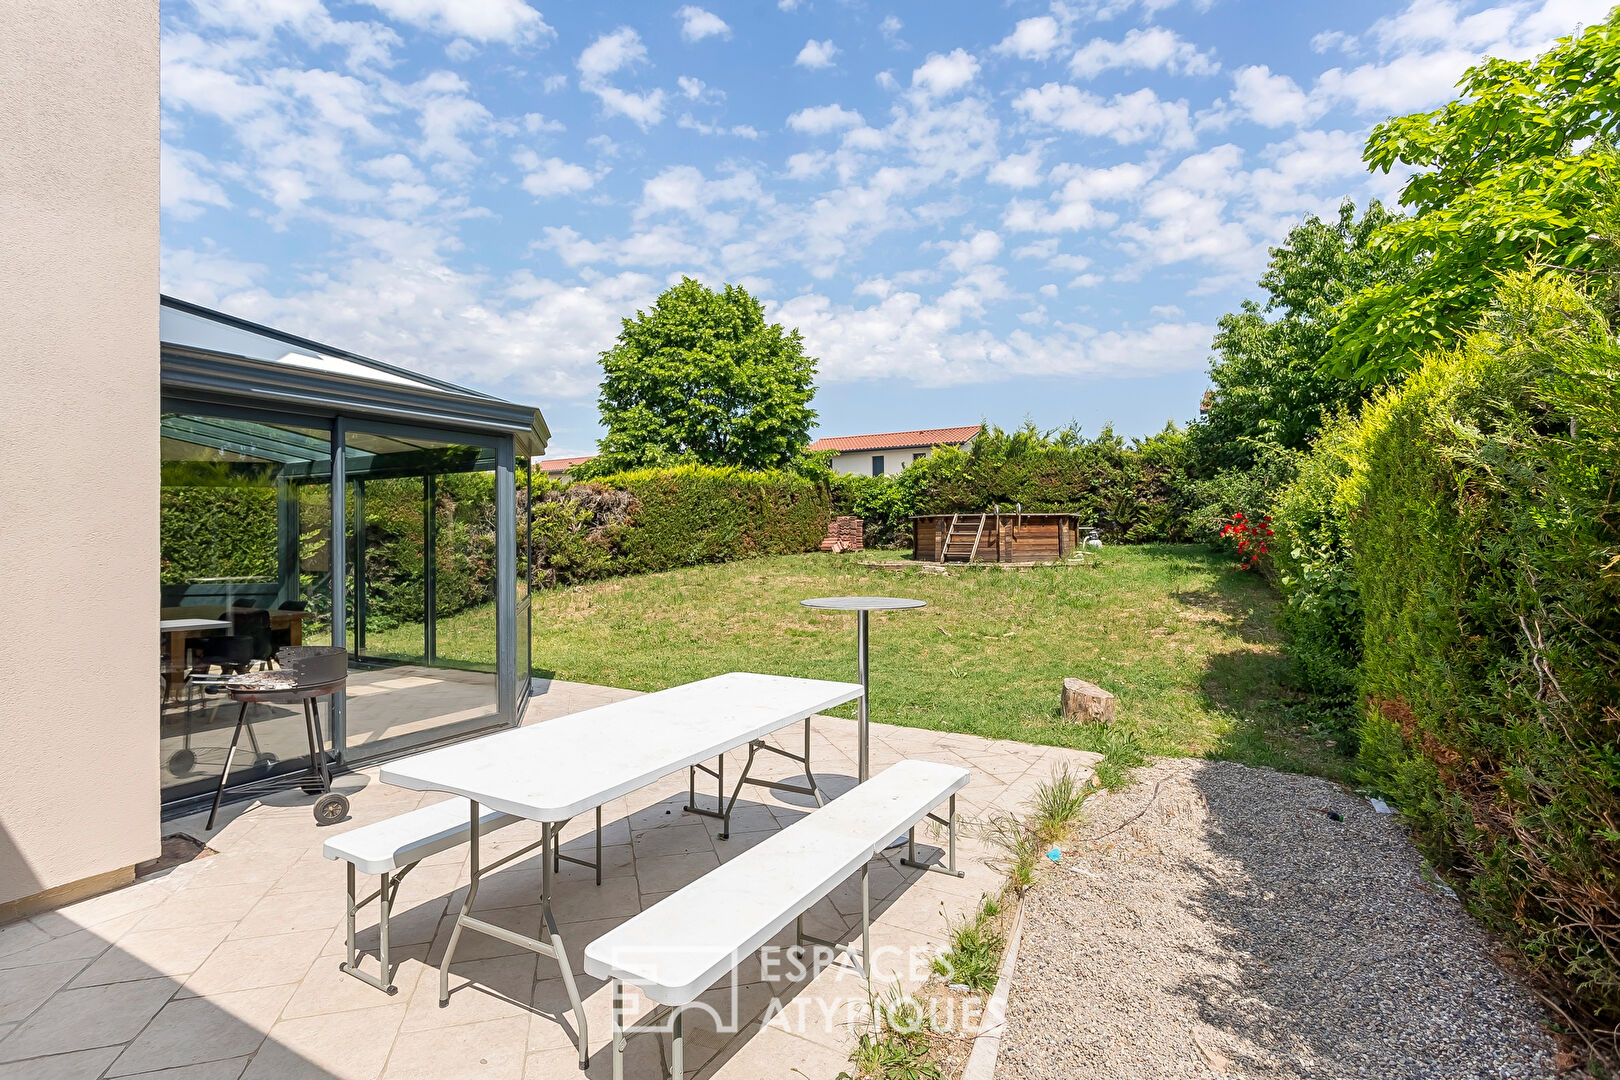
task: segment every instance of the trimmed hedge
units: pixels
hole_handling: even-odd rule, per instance
[[[538,570],[554,581],[566,584],[609,576],[660,571],[691,565],[816,550],[827,531],[830,515],[826,485],[788,471],[752,472],[708,466],[684,466],[671,469],[638,470],[546,491],[535,507],[535,557]]]
[[[1117,543],[1186,539],[1191,485],[1187,475],[1188,447],[1185,433],[1173,426],[1151,437],[1126,442],[1105,428],[1095,439],[1085,440],[1074,429],[1043,433],[1030,426],[1010,433],[990,425],[965,449],[940,447],[893,478],[831,477],[835,512],[858,514],[868,523],[868,544],[909,544],[911,515],[989,512],[997,504],[1005,511],[1075,513]]]
[[[1458,351],[1431,357],[1404,385],[1373,403],[1347,444],[1348,473],[1338,487],[1364,620],[1360,688],[1369,704],[1360,735],[1368,781],[1397,798],[1432,861],[1457,873],[1470,908],[1521,948],[1535,970],[1559,986],[1572,1016],[1587,1028],[1612,1029],[1620,1022],[1620,599],[1620,347],[1598,313],[1574,288],[1520,274],[1505,281],[1499,307]]]

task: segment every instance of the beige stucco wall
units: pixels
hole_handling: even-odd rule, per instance
[[[159,841],[157,754],[159,405],[158,4],[155,0],[5,0],[0,37],[0,903],[114,872],[156,855]]]

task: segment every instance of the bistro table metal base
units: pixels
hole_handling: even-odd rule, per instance
[[[440,1008],[449,1004],[449,972],[462,929],[468,929],[554,959],[557,963],[577,1026],[577,1042],[582,1070],[589,1064],[589,1042],[587,1022],[569,959],[551,908],[552,879],[554,870],[562,860],[596,868],[598,885],[601,880],[601,807],[596,807],[596,860],[595,864],[558,853],[558,833],[568,822],[541,822],[542,839],[481,869],[479,857],[480,805],[470,800],[471,840],[469,887],[440,967]],[[470,915],[482,876],[535,849],[541,847],[543,868],[541,906],[547,940],[531,938]]]

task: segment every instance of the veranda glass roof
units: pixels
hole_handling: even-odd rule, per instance
[[[163,388],[168,396],[222,398],[262,408],[291,406],[323,413],[367,416],[403,422],[515,435],[519,457],[542,454],[550,434],[540,411],[339,349],[169,297],[161,297],[160,316]]]

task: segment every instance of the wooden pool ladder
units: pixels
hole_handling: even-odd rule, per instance
[[[975,558],[985,527],[987,514],[953,514],[941,552],[940,562],[962,562],[971,563]],[[970,527],[973,531],[971,538],[966,535]]]

